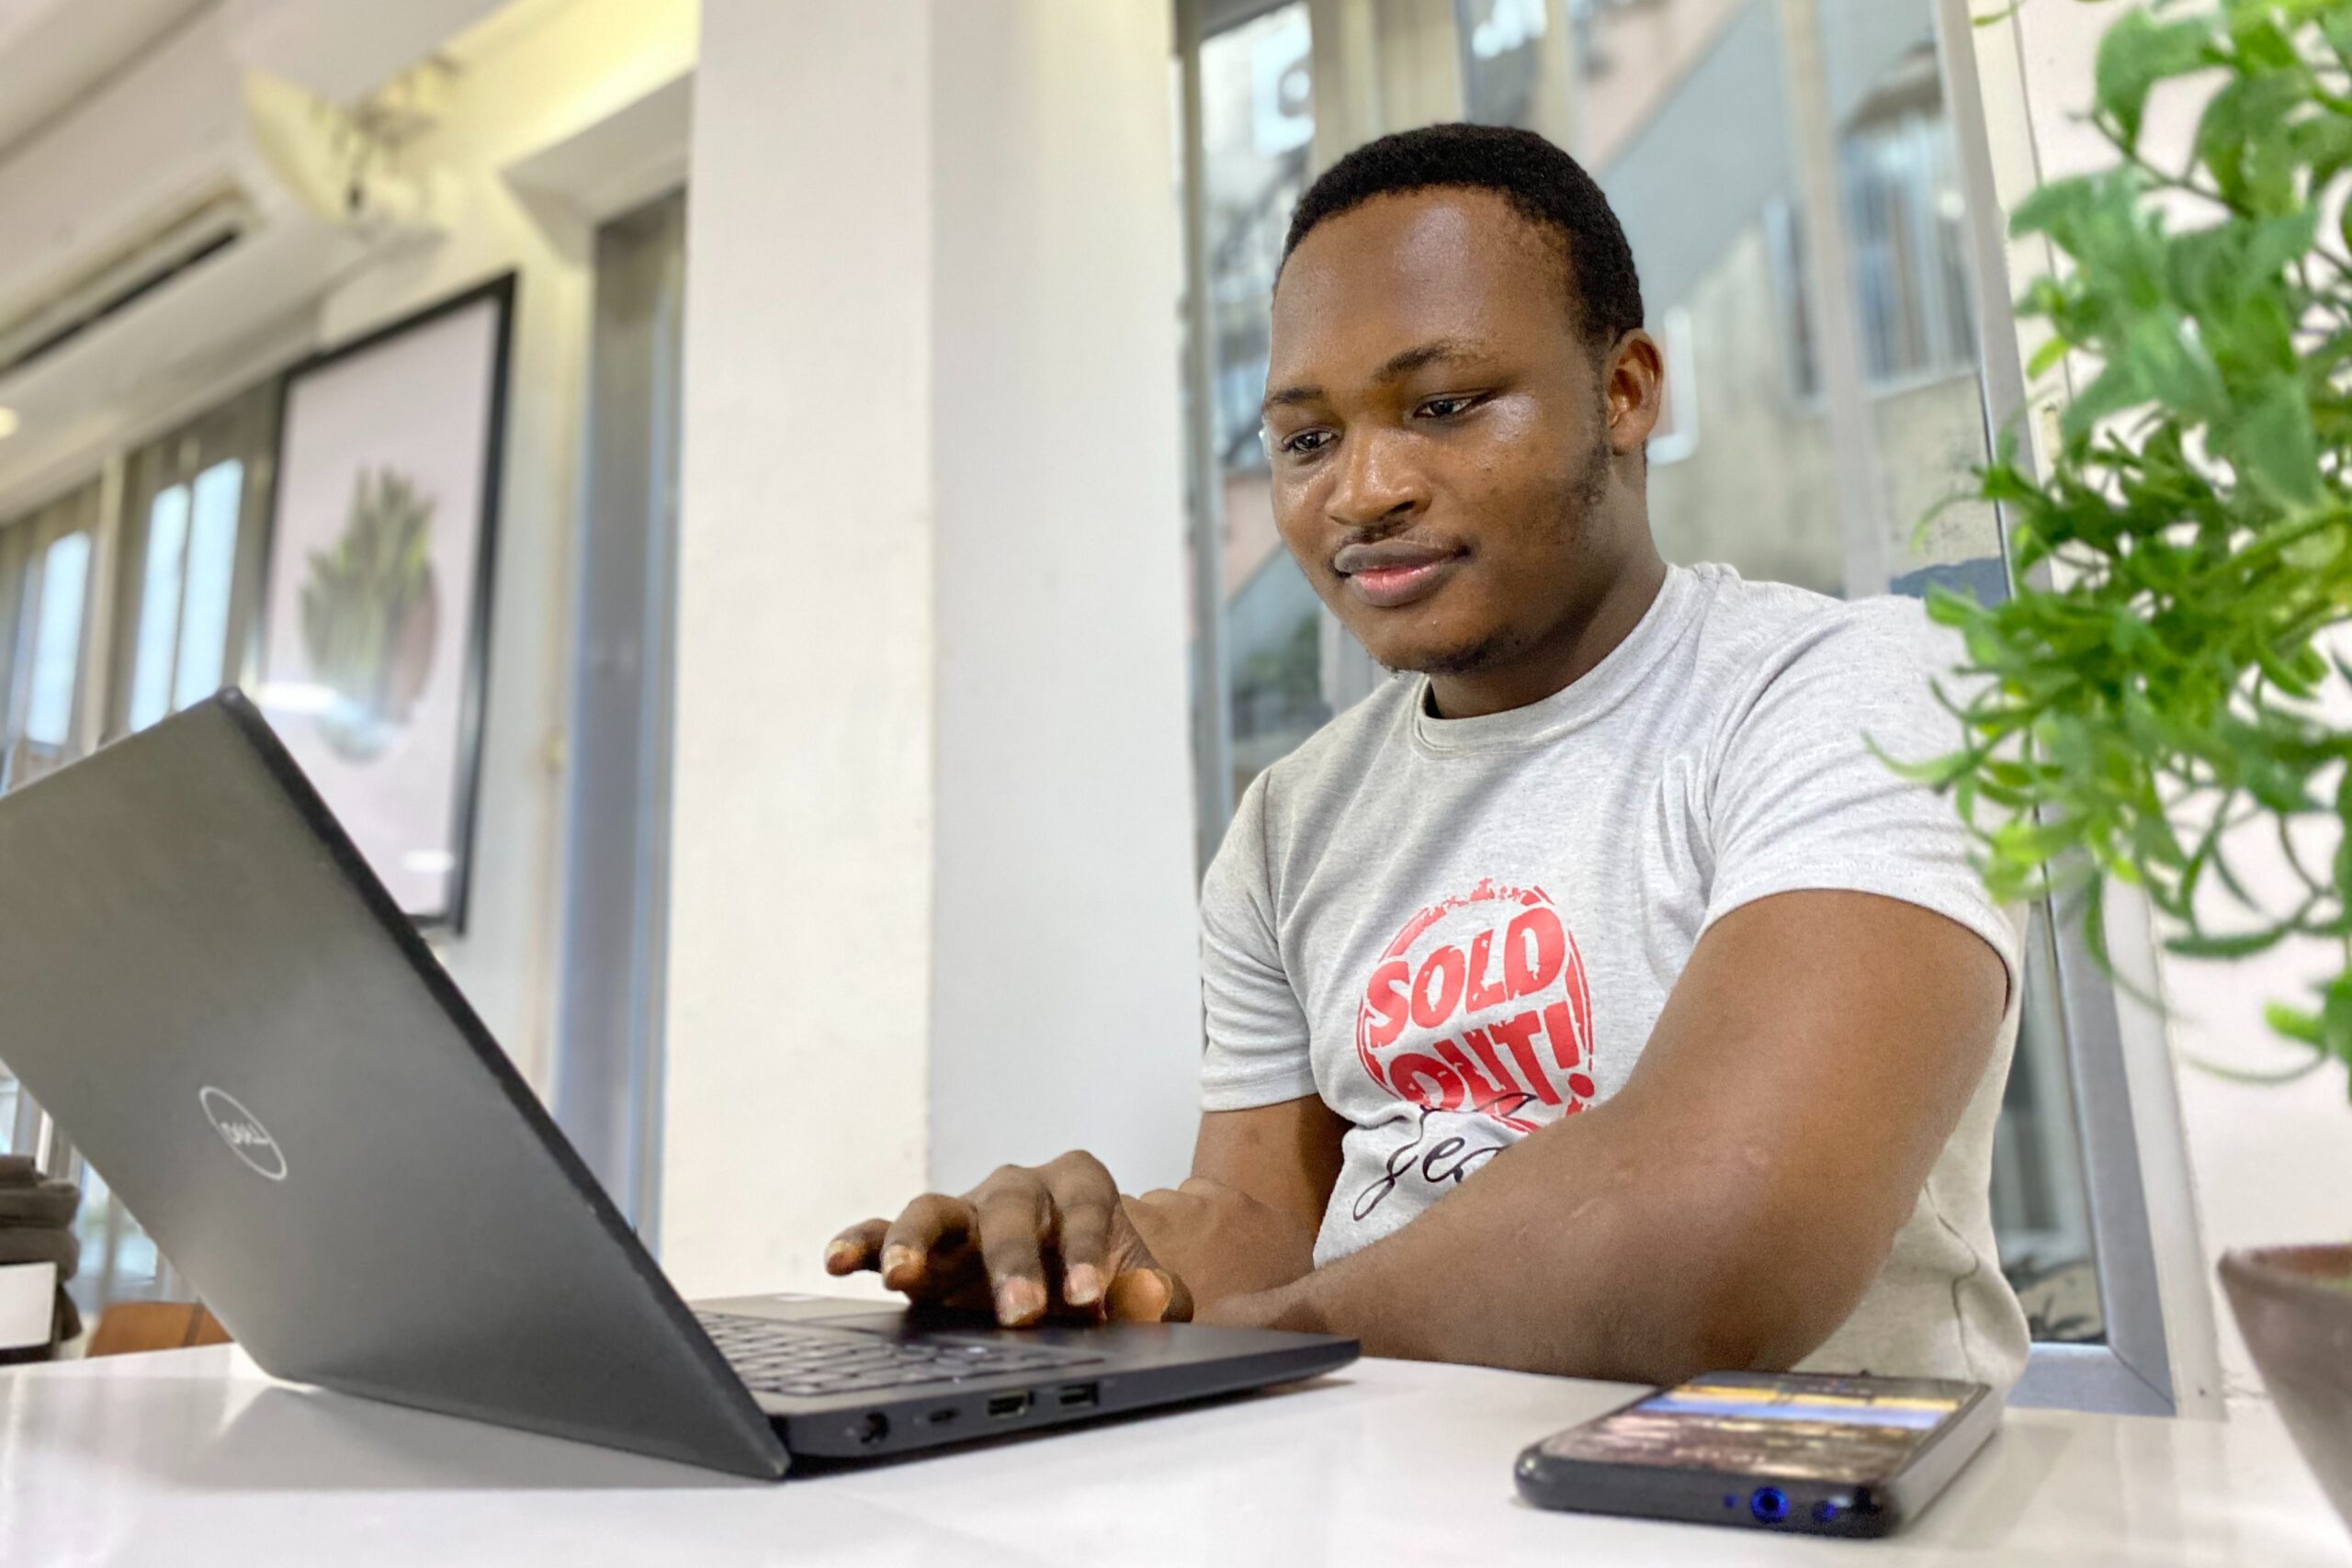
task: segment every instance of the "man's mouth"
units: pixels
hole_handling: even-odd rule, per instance
[[[1390,540],[1380,544],[1349,546],[1337,552],[1332,563],[1360,600],[1374,607],[1390,608],[1412,603],[1433,592],[1464,558],[1461,550]]]

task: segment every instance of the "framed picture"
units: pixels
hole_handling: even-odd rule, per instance
[[[287,378],[265,587],[257,702],[401,909],[421,924],[462,931],[477,791],[514,277],[510,274],[300,366]]]

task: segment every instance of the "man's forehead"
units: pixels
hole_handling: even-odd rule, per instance
[[[1566,326],[1563,263],[1536,230],[1496,194],[1447,188],[1374,199],[1316,227],[1291,254],[1276,288],[1267,388],[1276,392],[1304,381],[1365,381],[1396,356],[1434,343],[1453,346],[1456,359]]]
[[[1496,193],[1449,186],[1375,198],[1320,224],[1304,238],[1284,266],[1273,297],[1271,383],[1278,387],[1309,367],[1367,375],[1392,355],[1436,340],[1472,344],[1524,337],[1535,318],[1565,329],[1566,271],[1561,247]]]

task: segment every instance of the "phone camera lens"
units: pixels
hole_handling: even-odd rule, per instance
[[[1789,1512],[1789,1504],[1785,1494],[1777,1487],[1767,1486],[1758,1488],[1750,1496],[1750,1512],[1758,1522],[1775,1526],[1784,1521]]]
[[[1840,1506],[1837,1501],[1826,1499],[1816,1503],[1813,1510],[1813,1518],[1818,1524],[1826,1525],[1835,1522],[1841,1513]]]

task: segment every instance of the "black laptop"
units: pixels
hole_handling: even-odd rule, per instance
[[[1352,1340],[1185,1324],[1000,1329],[986,1319],[791,1294],[684,1305],[250,703],[232,690],[0,800],[0,1058],[40,1101],[254,1360],[269,1373],[347,1393],[770,1479],[801,1457],[865,1460],[1308,1378],[1353,1359]]]

